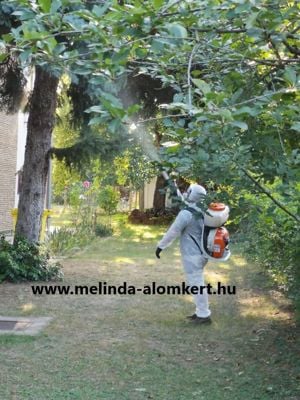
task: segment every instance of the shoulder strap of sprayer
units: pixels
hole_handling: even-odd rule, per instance
[[[203,219],[204,217],[203,218],[203,213],[200,211],[195,210],[193,207],[191,207],[187,206],[183,209],[188,211],[190,212],[197,218]]]
[[[202,212],[200,212],[191,207],[186,206],[184,209],[192,213],[192,215],[194,215],[196,219],[202,219],[203,217],[203,216]],[[200,254],[203,254],[203,252],[200,245],[195,238],[195,237],[190,234],[189,236],[193,241],[195,245],[196,245],[200,252]]]

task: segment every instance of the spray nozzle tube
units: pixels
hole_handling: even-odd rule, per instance
[[[163,177],[167,182],[171,182],[171,186],[172,192],[176,193],[177,197],[182,200],[184,199],[182,194],[177,185],[176,180],[171,180],[167,172],[166,171],[162,171],[162,173],[161,173]]]
[[[167,172],[166,171],[162,171],[162,175],[165,180],[168,181],[170,178]]]

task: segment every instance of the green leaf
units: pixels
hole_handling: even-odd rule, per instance
[[[12,34],[8,33],[9,34],[5,34],[1,36],[1,38],[5,43],[9,43],[13,41],[14,38]]]
[[[104,123],[103,117],[95,117],[91,119],[88,124],[89,126],[94,125],[99,125],[103,124],[103,121]]]
[[[166,24],[165,27],[170,35],[171,36],[178,38],[187,38],[188,34],[186,28],[179,24],[174,23],[170,24]]]
[[[19,58],[21,61],[21,63],[25,63],[27,62],[29,58],[32,53],[30,49],[27,50],[23,51],[22,51],[19,56]]]
[[[135,53],[138,58],[144,58],[147,54],[148,53],[147,49],[138,47],[139,48],[135,49]]]
[[[107,2],[103,5],[105,6],[100,7],[97,5],[94,6],[92,12],[93,10],[93,12],[97,17],[101,17],[107,10],[110,7],[111,3],[110,1],[105,1]]]
[[[164,3],[164,0],[153,0],[153,5],[156,10],[160,8]]]
[[[248,29],[252,28],[255,24],[257,18],[259,14],[258,12],[254,13],[251,13],[247,19],[246,20],[246,28]]]
[[[51,0],[38,0],[38,2],[43,12],[48,13],[50,12],[51,6]]]
[[[127,61],[127,58],[130,53],[130,48],[129,48],[123,47],[125,48],[120,49],[120,51],[114,54],[112,58],[112,61],[115,63],[121,63],[123,61]]]
[[[196,156],[198,161],[208,161],[209,157],[209,154],[204,151],[204,150],[200,148],[198,151]]]
[[[12,13],[11,15],[13,15],[18,16],[21,21],[24,21],[32,19],[36,16],[35,15],[33,11],[29,10],[21,9],[23,10],[18,10]]]
[[[164,108],[170,110],[174,110],[178,109],[185,110],[185,111],[189,110],[189,106],[185,103],[181,102],[175,102],[168,104],[164,105]]]
[[[166,127],[173,127],[174,125],[173,121],[169,118],[165,118],[164,120],[163,118],[163,125]]]
[[[62,2],[59,0],[52,0],[51,5],[50,12],[52,13],[56,13],[58,9],[62,6]]]
[[[110,102],[112,106],[118,108],[122,109],[123,107],[123,106],[120,100],[112,94],[107,92],[106,92],[102,94],[102,98],[104,98]]]
[[[125,114],[125,112],[123,109],[123,108],[117,106],[116,103],[113,102],[103,97],[101,97],[101,103],[105,108],[113,117],[118,118],[123,118]]]
[[[53,37],[48,38],[45,42],[44,42],[48,49],[51,54],[52,52],[55,48],[57,44],[57,42],[55,38]]]
[[[139,109],[142,107],[138,104],[134,104],[132,105],[127,108],[127,112],[129,116],[134,114],[139,111]]]
[[[247,32],[248,36],[249,36],[255,39],[256,40],[261,40],[264,36],[264,30],[259,28],[251,28],[247,30]]]
[[[203,72],[199,70],[193,70],[192,72],[191,70],[191,75],[196,78],[196,77],[201,75]]]
[[[291,129],[296,131],[299,132],[300,132],[300,120],[299,122],[295,122],[291,127]]]
[[[43,40],[44,37],[48,35],[48,32],[45,31],[43,32],[32,31],[26,30],[25,27],[23,31],[24,35],[24,39],[29,40]]]
[[[93,113],[91,112],[98,113],[103,113],[105,112],[101,106],[93,106],[91,107],[84,112],[89,113]]]
[[[0,56],[0,62],[6,61],[4,60],[7,58],[8,54],[6,53],[1,53]]]
[[[204,80],[198,79],[192,79],[193,83],[204,93],[202,94],[206,94],[211,92],[211,88],[209,84],[207,84]]]
[[[234,115],[247,114],[248,114],[254,117],[258,115],[260,112],[259,110],[255,108],[251,108],[247,106],[245,106],[238,109],[235,112],[234,110]]]
[[[284,75],[285,81],[286,81],[292,85],[296,85],[297,81],[297,77],[295,69],[294,69],[291,67],[287,67],[285,70]]]
[[[245,122],[239,121],[234,121],[230,123],[232,124],[231,125],[239,128],[243,131],[248,130],[248,126]]]
[[[165,44],[165,42],[161,40],[157,39],[153,39],[151,43],[151,47],[152,51],[156,53],[161,53],[159,52],[163,51]]]
[[[232,113],[228,110],[226,109],[222,109],[224,110],[220,110],[219,109],[218,114],[224,118],[224,119],[229,121],[233,119],[232,117]]]
[[[118,129],[119,129],[121,125],[121,121],[119,119],[115,119],[109,123],[108,127],[109,131],[113,132],[111,133],[116,133]]]

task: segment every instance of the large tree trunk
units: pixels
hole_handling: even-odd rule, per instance
[[[45,203],[45,198],[47,178],[49,170],[49,156],[51,145],[51,139],[55,118],[55,114],[57,95],[58,78],[50,74],[40,67],[36,67],[36,72],[33,92],[30,101],[29,116],[27,130],[27,136],[24,165],[23,170],[23,178],[19,201],[18,212],[18,218],[16,228],[15,237],[24,237],[31,242],[35,242],[39,240],[41,225],[41,221]]]
[[[155,214],[159,214],[165,210],[165,203],[166,197],[165,188],[166,184],[165,180],[162,175],[157,176],[156,184],[153,202],[153,207]],[[155,144],[158,149],[159,149],[163,134],[160,132],[160,128],[158,124],[156,122],[154,131],[155,133]]]
[[[145,203],[144,198],[145,194],[144,187],[142,187],[139,191],[139,209],[140,211],[144,211],[145,207]]]
[[[166,184],[164,179],[161,175],[157,177],[156,185],[154,195],[153,206],[155,214],[159,214],[159,213],[164,211],[165,209],[165,204],[166,194],[164,193],[165,185]]]

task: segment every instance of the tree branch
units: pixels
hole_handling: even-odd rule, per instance
[[[191,76],[191,71],[192,63],[194,55],[200,46],[197,43],[193,48],[189,58],[187,74],[188,93],[188,102],[189,112],[191,112],[192,108],[192,93]]]
[[[263,95],[257,96],[254,97],[248,100],[230,105],[230,107],[235,107],[254,102],[254,101],[269,97],[270,96],[272,96],[276,94],[290,93],[294,93],[298,90],[300,89],[299,87],[294,87],[296,88],[277,90],[279,91],[267,93]],[[223,107],[219,108],[221,109],[225,108]]]
[[[177,1],[173,1],[175,2],[165,7],[162,11],[158,13],[158,16],[164,16],[162,17],[172,15],[175,13],[165,13],[165,11],[166,11],[170,8],[177,4],[182,2],[182,0],[175,0]],[[179,13],[180,12],[176,12],[176,14],[175,15]]]
[[[250,172],[245,169],[246,168],[241,167],[241,169],[244,173],[260,190],[262,192],[267,196],[281,209],[291,217],[298,222],[300,222],[300,218],[298,215],[294,214],[286,208],[286,206],[280,201],[274,198],[272,194],[268,189],[263,186],[252,176]]]
[[[167,118],[187,117],[190,116],[186,113],[181,113],[179,114],[174,114],[166,115],[159,117],[155,117],[142,120],[137,121],[136,124],[143,124],[149,122],[160,120]],[[131,125],[131,123],[126,124],[129,125]]]
[[[291,53],[296,55],[300,55],[300,49],[299,49],[296,47],[291,45],[285,40],[282,41],[282,42]]]
[[[192,31],[194,31],[202,33],[208,33],[213,32],[221,34],[234,33],[234,34],[245,33],[247,32],[247,29],[239,28],[240,29],[228,28],[215,28],[211,27],[213,28],[188,28]]]

